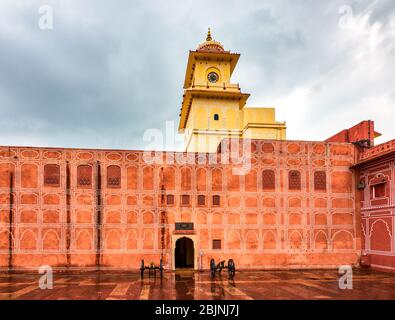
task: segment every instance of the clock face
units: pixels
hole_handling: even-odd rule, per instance
[[[218,74],[214,72],[210,72],[208,75],[208,81],[212,83],[216,83],[217,82],[219,78]]]

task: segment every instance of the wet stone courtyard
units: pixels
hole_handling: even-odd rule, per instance
[[[114,271],[92,271],[54,272],[53,277],[53,289],[41,289],[39,283],[41,274],[32,272],[0,272],[0,299],[5,300],[13,299],[34,300],[48,299],[53,300],[76,299],[80,300],[105,299],[162,300],[175,299],[182,300],[201,299],[230,300],[234,299],[243,300],[313,299],[317,300],[334,299],[354,300],[359,299],[395,299],[395,275],[367,269],[354,269],[352,280],[352,289],[339,289],[339,275],[337,270],[303,270],[281,271],[237,271],[234,280],[228,280],[227,273],[212,280],[208,271],[200,272],[190,270],[170,271],[165,272],[163,279],[146,275],[142,280],[139,271],[122,272]]]

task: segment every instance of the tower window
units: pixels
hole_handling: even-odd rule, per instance
[[[218,114],[214,114],[214,120],[217,121],[219,120],[219,115]]]

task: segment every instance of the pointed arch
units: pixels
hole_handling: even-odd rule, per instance
[[[323,230],[319,230],[315,235],[314,240],[314,248],[317,249],[327,249],[328,247],[328,239],[326,234]]]
[[[254,250],[258,249],[258,242],[259,244],[258,236],[255,230],[249,230],[246,235],[246,249]]]
[[[181,190],[186,191],[191,190],[192,179],[192,175],[191,170],[189,167],[183,167],[180,169],[181,177]]]
[[[117,165],[109,165],[107,168],[107,188],[121,188],[121,182],[122,176],[121,167]]]
[[[134,250],[138,249],[138,239],[137,234],[135,230],[129,230],[127,233],[126,242],[126,246],[127,250]]]
[[[214,168],[211,173],[212,173],[212,190],[215,191],[221,191],[222,189],[222,170],[219,168]]]
[[[370,230],[370,249],[372,250],[383,251],[391,251],[391,246],[392,238],[390,229],[387,223],[387,222],[382,219],[376,219],[372,224]]]
[[[228,234],[228,249],[241,249],[241,237],[239,231],[233,230]]]
[[[370,228],[369,236],[371,237],[372,236],[373,228],[376,223],[381,222],[385,225],[386,232],[388,233],[389,237],[393,236],[391,235],[391,231],[387,223],[387,222],[382,219],[378,219],[376,220],[372,223],[372,224]]]
[[[154,239],[153,232],[150,230],[145,230],[143,234],[143,249],[154,249]]]
[[[339,230],[334,233],[332,237],[332,243],[333,249],[353,249],[354,245],[353,236],[351,232],[346,230]]]
[[[109,250],[120,250],[122,246],[122,237],[121,233],[117,230],[111,229],[113,230],[108,231],[106,235],[105,242],[105,248]]]
[[[175,188],[175,175],[176,177],[175,168],[170,166],[169,167],[165,167],[163,170],[163,175],[162,177],[165,190],[174,190]]]
[[[136,166],[132,165],[127,167],[127,188],[129,189],[136,190],[138,185],[138,171]]]
[[[197,223],[200,224],[207,224],[207,216],[206,212],[205,212],[202,211],[197,213]]]
[[[35,233],[31,229],[27,229],[25,230],[24,230],[20,237],[19,244],[19,248],[22,250],[36,250],[37,248],[37,237]]]
[[[294,230],[289,234],[289,238],[288,245],[290,249],[302,249],[303,242],[303,238],[299,230]]]
[[[80,188],[88,188],[92,187],[92,166],[90,165],[79,165],[77,168],[77,187]]]
[[[143,168],[143,189],[146,190],[152,190],[154,185],[154,180],[153,182],[154,174],[154,168],[151,166],[147,166]]]
[[[272,230],[269,230],[265,232],[263,236],[263,249],[276,249],[277,247],[277,238],[275,234]]]
[[[204,168],[198,168],[196,171],[196,177],[197,191],[206,191],[206,178],[207,174],[206,173],[206,169]]]
[[[45,232],[45,233],[42,240],[42,246],[44,251],[49,250],[59,250],[60,248],[60,238],[58,234],[55,230],[51,229],[50,229]]]
[[[14,246],[14,238],[12,234],[10,233],[8,229],[2,229],[0,232],[0,250],[8,250],[9,248],[10,242],[9,244],[10,237],[11,235],[12,246]]]
[[[92,238],[91,234],[85,229],[78,231],[76,238],[75,239],[75,248],[78,250],[92,250],[93,247]]]
[[[227,189],[230,191],[239,191],[240,189],[240,176],[236,174],[233,174],[233,167],[228,167],[226,171],[227,175]]]
[[[21,177],[21,187],[24,188],[37,188],[38,186],[38,166],[35,164],[30,163],[26,163],[21,165],[20,173]]]

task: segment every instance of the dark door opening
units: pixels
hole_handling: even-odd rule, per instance
[[[176,241],[175,256],[175,267],[178,268],[194,268],[194,249],[193,242],[190,238],[184,237],[182,237]]]

